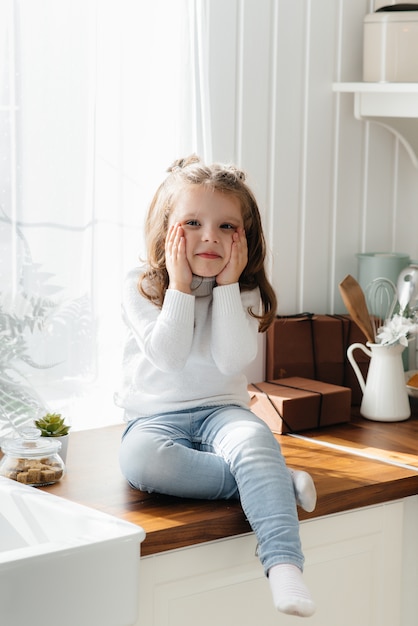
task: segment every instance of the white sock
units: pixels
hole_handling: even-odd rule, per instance
[[[310,474],[304,471],[289,469],[292,478],[297,504],[307,512],[311,512],[315,509],[317,500],[317,495],[314,482]]]
[[[307,588],[303,580],[302,573],[300,569],[296,566],[291,564],[279,564],[270,568],[268,576],[274,605],[278,611],[290,615],[294,615],[302,617],[310,617],[315,611],[315,605]]]

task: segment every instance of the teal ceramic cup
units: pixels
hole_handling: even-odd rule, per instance
[[[364,291],[375,278],[385,278],[391,280],[396,287],[398,277],[401,271],[410,264],[410,256],[406,253],[386,252],[371,252],[369,253],[360,253],[356,254],[358,261],[358,282]]]

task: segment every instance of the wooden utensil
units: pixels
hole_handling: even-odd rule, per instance
[[[375,339],[369,311],[368,310],[364,293],[360,285],[351,275],[347,275],[339,285],[340,292],[344,303],[348,311],[357,325],[360,327],[369,342],[374,343]]]

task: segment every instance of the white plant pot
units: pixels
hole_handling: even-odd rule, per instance
[[[58,452],[59,455],[64,463],[65,464],[66,464],[66,460],[68,447],[69,435],[65,435],[60,437],[55,437],[52,439],[57,440],[61,443],[61,448]]]

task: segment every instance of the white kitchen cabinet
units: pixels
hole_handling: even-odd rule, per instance
[[[414,609],[417,582],[416,578],[417,544],[415,537],[416,520],[407,520],[404,515],[415,516],[417,509],[417,497],[301,522],[301,535],[306,558],[305,577],[317,605],[317,613],[306,622],[311,626],[410,626]],[[257,543],[252,533],[240,536],[145,557],[141,559],[140,613],[136,626],[253,626],[257,624],[272,626],[300,623],[300,619],[280,614],[273,607],[268,585],[255,552]],[[403,546],[404,537],[409,541],[410,546]],[[401,609],[401,600],[407,596],[407,601]]]
[[[401,626],[416,626],[418,622],[418,536],[417,528],[418,526],[418,496],[413,496],[405,499],[404,504],[403,545],[402,565],[401,606]]]

